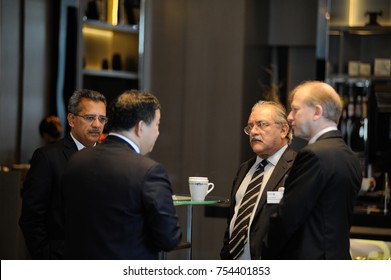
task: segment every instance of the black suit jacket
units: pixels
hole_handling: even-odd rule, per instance
[[[252,259],[259,259],[261,255],[262,241],[267,232],[270,215],[276,211],[278,204],[267,204],[267,191],[277,191],[279,187],[283,186],[286,176],[289,172],[297,153],[288,147],[281,157],[267,183],[262,194],[255,213],[250,229],[250,251]],[[228,221],[227,222],[227,226],[224,237],[223,247],[220,254],[222,259],[233,259],[229,252],[228,244],[229,240],[229,228],[234,212],[234,208],[236,204],[235,195],[243,180],[246,175],[255,162],[257,157],[255,157],[241,164],[233,183],[233,187],[231,193],[231,202]]]
[[[315,143],[308,145],[299,152],[296,158],[286,182],[286,187],[284,196],[279,205],[277,214],[271,218],[269,231],[264,243],[265,247],[262,251],[262,258],[267,259],[350,259],[349,246],[349,235],[352,215],[356,197],[361,185],[362,176],[359,161],[343,140],[339,131],[331,131],[322,135]]]
[[[77,152],[77,147],[69,133],[63,139],[56,143],[37,149],[34,153],[31,162],[31,166],[28,172],[24,183],[23,192],[22,213],[19,222],[21,228],[30,254],[33,259],[61,259],[63,254],[64,238],[61,204],[60,188],[61,178],[67,162],[71,155]]]
[[[127,142],[118,137],[109,135],[102,144],[94,148],[81,151],[74,155],[68,164],[63,177],[63,185],[65,220],[65,259],[157,259],[159,250],[167,251],[176,247],[181,239],[181,232],[172,198],[172,190],[168,176],[162,165],[145,156],[136,153]]]

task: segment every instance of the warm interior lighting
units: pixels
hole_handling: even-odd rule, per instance
[[[349,17],[349,26],[353,26],[355,22],[354,21],[353,15],[355,10],[356,5],[356,1],[354,0],[350,0],[349,3],[349,9],[348,13]]]
[[[117,25],[118,23],[118,0],[112,0],[112,5],[111,14],[112,12],[111,20],[111,24],[113,25]]]
[[[383,25],[385,22],[389,22],[390,14],[390,8],[389,1],[383,0],[379,1],[361,0],[346,0],[348,12],[348,26],[364,26],[369,25],[374,26],[377,24],[370,23],[371,18],[369,16],[368,12],[372,13],[376,13],[383,12],[383,14],[380,21],[383,21]]]
[[[113,32],[109,30],[105,30],[93,28],[87,27],[83,27],[83,33],[86,35],[96,36],[105,37],[108,39],[111,39],[113,36]]]

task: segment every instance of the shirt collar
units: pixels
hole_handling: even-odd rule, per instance
[[[289,146],[286,144],[276,152],[274,154],[267,158],[268,162],[276,166],[280,158],[287,148]],[[257,157],[255,165],[257,166],[263,159],[258,156]]]
[[[79,151],[85,148],[87,148],[73,136],[71,132],[70,134],[76,145],[78,150]],[[95,142],[94,147],[96,144]]]
[[[336,126],[329,126],[331,127],[327,127],[321,130],[316,134],[309,140],[308,144],[311,144],[315,142],[319,137],[327,132],[331,131],[338,130]]]
[[[133,141],[126,137],[120,134],[112,132],[110,132],[109,135],[112,135],[120,138],[127,142],[139,155],[140,153],[140,149]]]

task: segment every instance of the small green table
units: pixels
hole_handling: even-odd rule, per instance
[[[207,196],[204,201],[192,201],[191,196],[187,195],[173,195],[173,202],[175,206],[187,206],[187,212],[186,243],[180,245],[177,249],[187,249],[187,259],[190,260],[192,259],[192,230],[193,210],[193,205],[208,205],[222,203],[228,200],[220,197],[211,196]]]

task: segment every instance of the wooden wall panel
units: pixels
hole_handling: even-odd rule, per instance
[[[161,133],[151,157],[161,162],[168,169],[175,193],[188,193],[188,176],[207,176],[216,184],[212,195],[228,196],[233,178],[240,161],[242,128],[241,105],[243,92],[244,32],[245,1],[227,0],[167,0],[154,2],[147,10],[147,34],[151,31],[146,40],[146,64],[147,89],[158,96],[162,104]],[[225,219],[204,218],[202,206],[194,208],[194,247],[193,256],[197,259],[218,259],[226,222]]]

